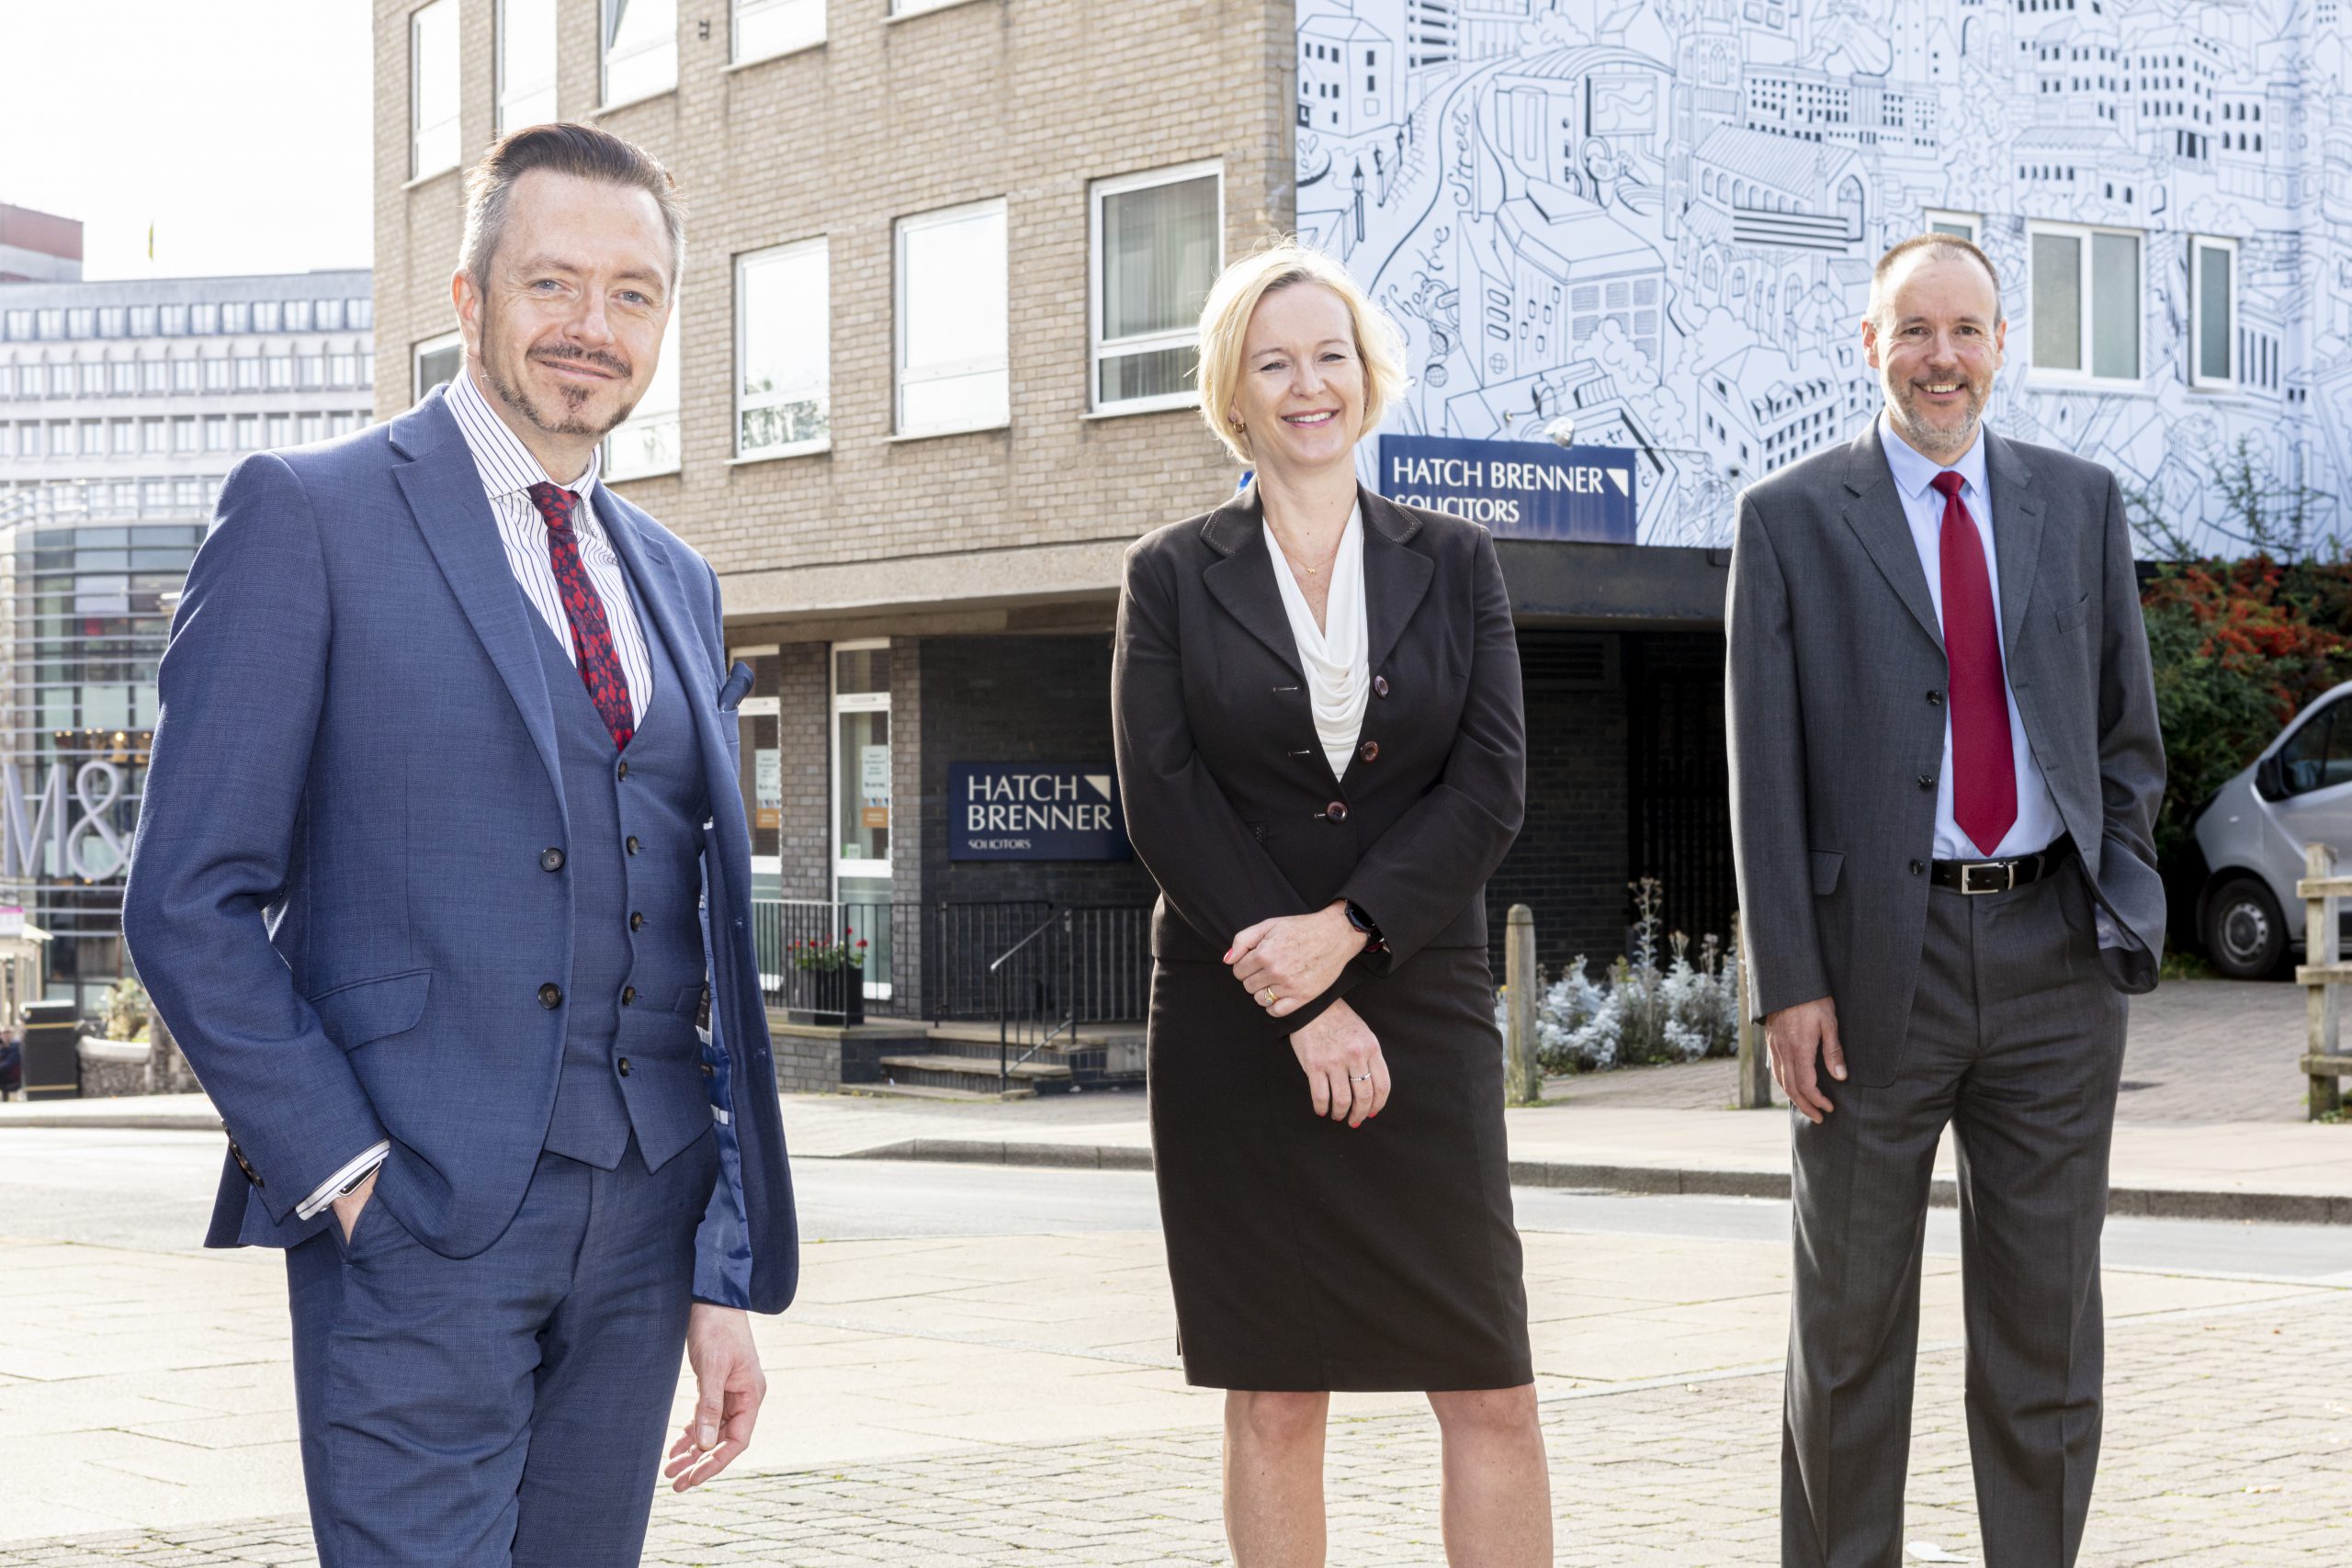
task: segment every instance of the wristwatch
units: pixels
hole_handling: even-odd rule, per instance
[[[1351,928],[1368,937],[1363,952],[1386,952],[1386,947],[1379,927],[1361,906],[1352,900],[1347,900],[1344,907],[1345,917]]]

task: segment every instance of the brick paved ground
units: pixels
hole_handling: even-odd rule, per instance
[[[2296,1066],[2303,1049],[2305,992],[2284,983],[2201,980],[2166,983],[2149,995],[2132,998],[2119,1121],[2141,1124],[2180,1124],[2304,1120],[2305,1079]],[[1680,1066],[1640,1068],[1553,1080],[1547,1093],[1598,1106],[1711,1111],[1729,1104],[1736,1089],[1736,1065],[1724,1059]]]
[[[2352,1556],[2352,1293],[2122,1322],[2110,1332],[2108,1439],[2084,1568],[2341,1568]],[[1223,1563],[1215,1429],[1195,1428],[1087,1444],[1020,1445],[724,1481],[687,1498],[659,1500],[646,1562],[662,1567],[875,1568],[878,1565]],[[1545,1404],[1564,1566],[1732,1565],[1776,1562],[1778,1373],[1751,1372],[1556,1398]],[[1386,1416],[1339,1424],[1330,1449],[1334,1562],[1368,1568],[1438,1562],[1435,1431],[1426,1416]],[[313,1562],[302,1521],[283,1517],[180,1531],[146,1531],[0,1546],[0,1568],[199,1568]],[[1943,1346],[1924,1358],[1906,1538],[1977,1562],[1956,1348]]]

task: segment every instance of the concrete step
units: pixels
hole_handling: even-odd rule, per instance
[[[1060,1035],[1045,1048],[1052,1053],[1104,1048],[1111,1045],[1141,1047],[1147,1040],[1146,1026],[1141,1021],[1084,1023],[1078,1026],[1074,1041],[1069,1034]],[[942,1043],[985,1045],[992,1053],[997,1045],[999,1026],[991,1021],[944,1021],[928,1026],[924,1032],[932,1041]]]
[[[934,1054],[884,1055],[877,1063],[894,1084],[995,1094],[1000,1079],[996,1057]],[[1039,1090],[1058,1091],[1068,1088],[1073,1076],[1069,1066],[1057,1061],[1034,1060],[1012,1064],[1007,1076],[1014,1085],[1024,1087],[1033,1094]]]
[[[964,1089],[910,1083],[864,1083],[842,1085],[838,1091],[842,1095],[871,1098],[915,1100],[960,1103],[989,1104],[1035,1099],[1035,1089],[1018,1084],[1000,1093],[994,1087],[994,1077],[990,1074],[987,1089]]]

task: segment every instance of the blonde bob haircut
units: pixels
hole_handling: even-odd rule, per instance
[[[1227,265],[1210,289],[1200,320],[1199,388],[1202,417],[1214,434],[1245,467],[1254,462],[1247,433],[1229,418],[1246,361],[1248,330],[1260,302],[1270,294],[1302,283],[1328,288],[1345,302],[1352,321],[1356,350],[1366,372],[1363,419],[1357,439],[1377,427],[1386,408],[1401,396],[1408,384],[1403,334],[1335,259],[1291,236]]]

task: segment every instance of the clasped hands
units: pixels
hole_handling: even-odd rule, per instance
[[[1335,982],[1345,964],[1364,948],[1370,939],[1348,921],[1342,899],[1311,914],[1268,919],[1237,932],[1225,959],[1236,979],[1271,1017],[1282,1019],[1320,995]],[[1340,998],[1289,1038],[1308,1081],[1315,1113],[1355,1127],[1379,1112],[1390,1098],[1390,1077],[1376,1037],[1351,1007]]]

